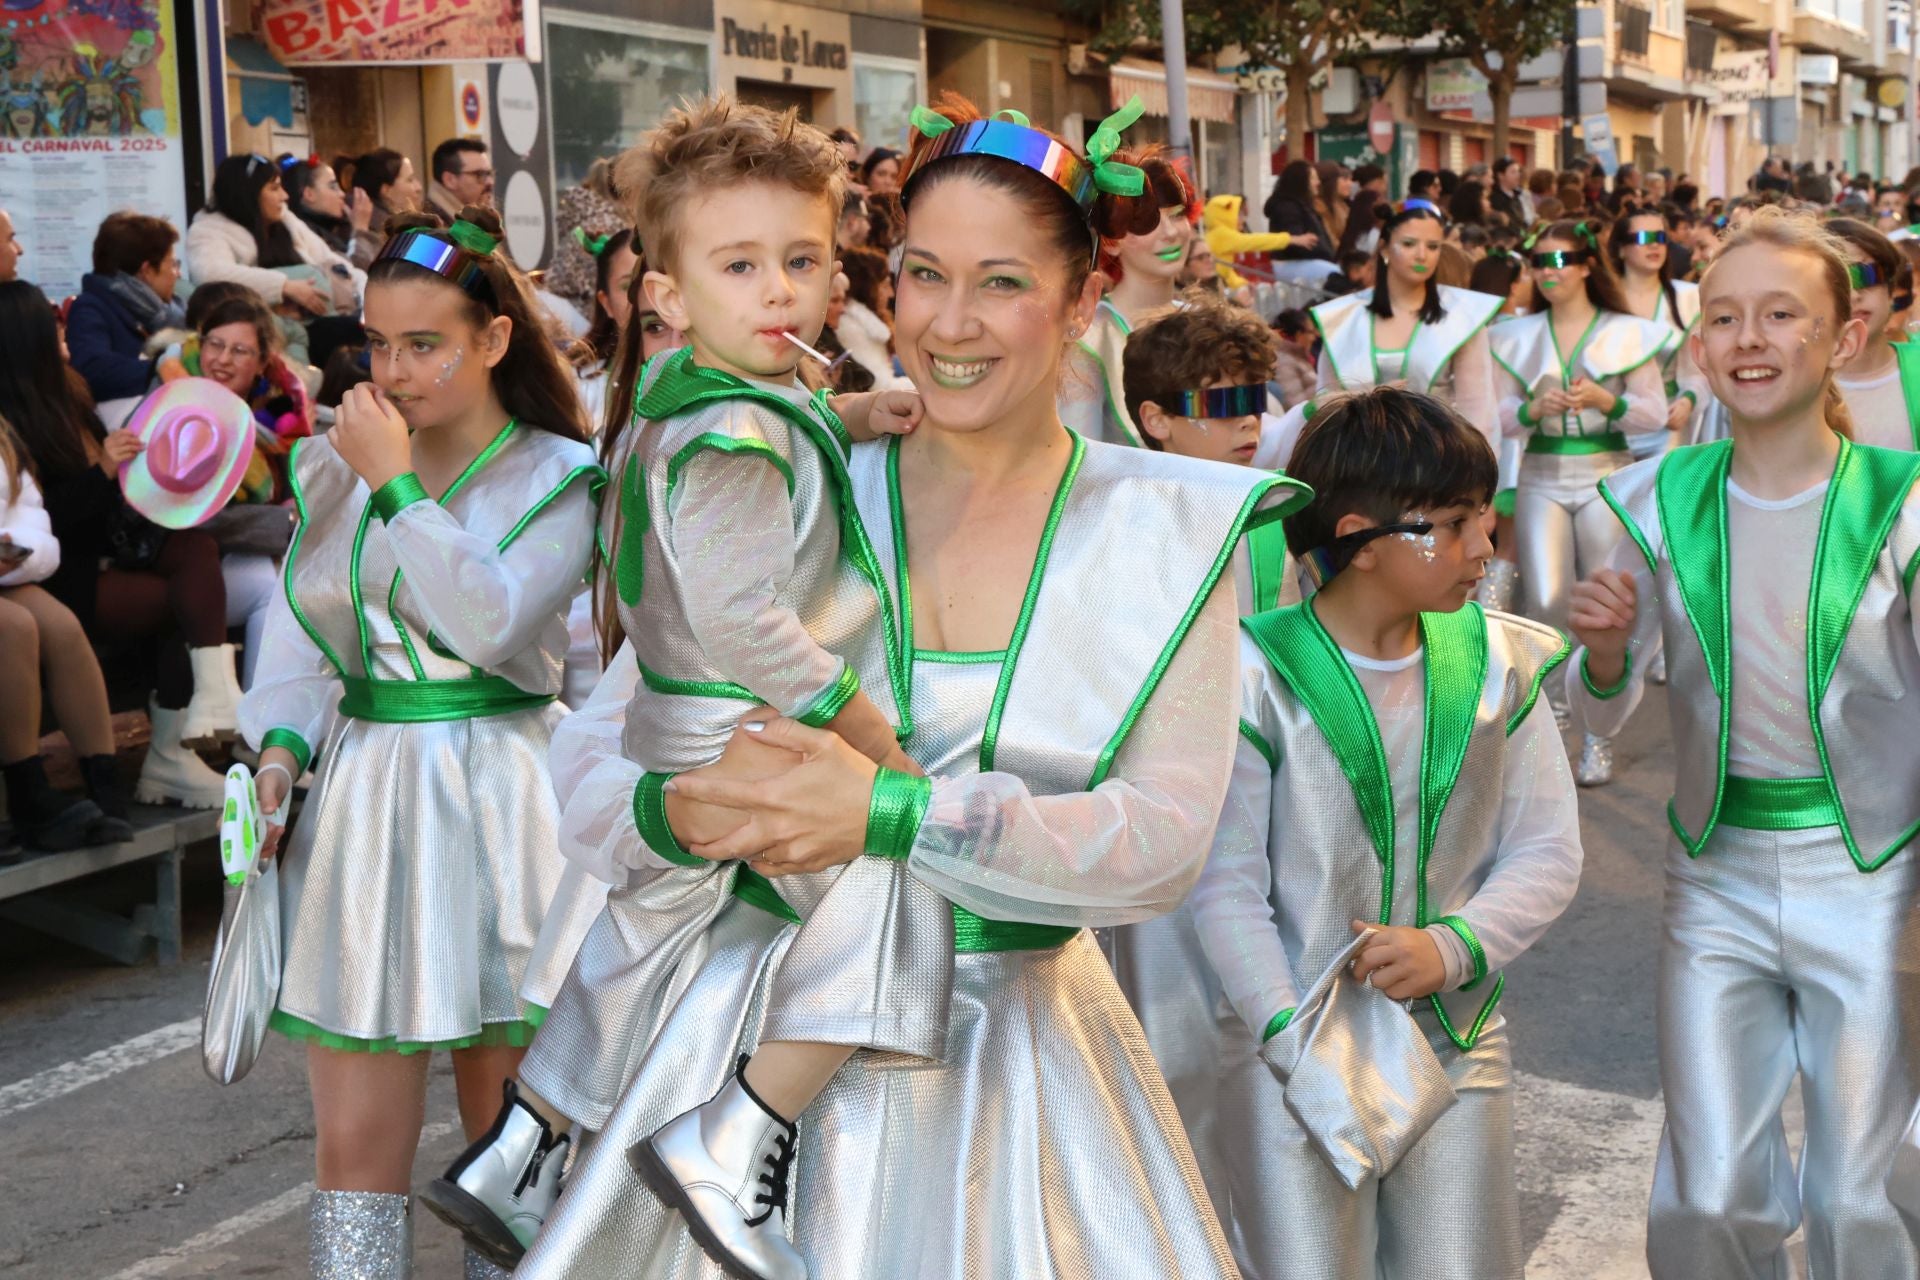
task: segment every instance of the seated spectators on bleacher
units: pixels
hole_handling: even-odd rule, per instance
[[[134,213],[114,213],[102,222],[92,249],[93,271],[83,277],[80,291],[67,314],[67,340],[72,364],[85,380],[96,403],[143,395],[154,378],[148,342],[157,334],[184,324],[184,309],[173,297],[182,272],[175,249],[179,233],[163,219]]]

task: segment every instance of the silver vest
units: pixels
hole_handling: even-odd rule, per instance
[[[1675,337],[1670,325],[1612,312],[1599,312],[1581,348],[1564,364],[1553,334],[1549,310],[1504,320],[1488,329],[1493,359],[1515,379],[1530,397],[1550,389],[1564,389],[1582,375],[1618,395],[1624,390],[1624,377],[1649,360],[1661,357]],[[1616,428],[1599,409],[1589,409],[1550,417],[1531,429],[1545,435],[1581,436],[1610,434]]]
[[[1410,338],[1403,378],[1410,390],[1436,395],[1451,403],[1452,360],[1463,345],[1495,318],[1504,302],[1503,298],[1445,285],[1439,286],[1443,317],[1435,323],[1418,322]],[[1375,290],[1369,289],[1318,305],[1310,313],[1323,338],[1330,366],[1342,388],[1358,390],[1374,385],[1378,381],[1374,358],[1372,312],[1368,309]]]
[[[1862,871],[1877,868],[1920,833],[1920,750],[1915,746],[1920,704],[1920,654],[1914,645],[1911,593],[1920,550],[1920,456],[1856,445],[1843,439],[1823,508],[1808,611],[1809,698],[1815,740],[1849,853]],[[1702,853],[1719,821],[1726,774],[1731,645],[1726,483],[1735,443],[1721,441],[1679,449],[1618,471],[1600,482],[1601,492],[1635,540],[1657,582],[1676,756],[1675,792],[1668,811],[1671,827],[1693,856]]]
[[[1469,925],[1452,915],[1478,891],[1496,863],[1508,738],[1532,707],[1545,677],[1566,656],[1567,645],[1553,628],[1470,604],[1455,613],[1422,615],[1427,734],[1422,746],[1418,831],[1398,832],[1389,766],[1370,704],[1341,652],[1306,603],[1243,620],[1242,626],[1265,654],[1272,674],[1258,717],[1244,726],[1277,763],[1272,804],[1283,852],[1273,859],[1271,902],[1298,988],[1304,991],[1351,942],[1354,918],[1416,928],[1445,921],[1455,929],[1476,960],[1476,977],[1463,987],[1428,997],[1448,1036],[1462,1049],[1471,1048],[1504,991],[1504,974],[1485,972],[1485,957]]]

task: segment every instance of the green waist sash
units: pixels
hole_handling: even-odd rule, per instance
[[[1051,949],[1064,944],[1079,932],[1078,928],[986,919],[954,904],[954,950],[957,954]],[[792,923],[801,922],[797,912],[781,897],[771,881],[742,864],[738,870],[733,889],[734,896],[743,902]]]
[[[1589,455],[1613,452],[1626,452],[1630,448],[1626,435],[1620,432],[1609,432],[1597,435],[1575,436],[1551,435],[1534,432],[1527,441],[1526,452],[1533,454],[1560,455]]]
[[[1719,820],[1721,824],[1750,830],[1771,831],[1803,830],[1838,825],[1841,818],[1825,777],[1778,779],[1761,779],[1728,775],[1725,780]]]
[[[495,716],[543,706],[555,700],[555,694],[529,693],[501,676],[486,676],[448,680],[376,680],[342,676],[343,696],[339,706],[340,713],[350,718],[383,723],[425,723]]]

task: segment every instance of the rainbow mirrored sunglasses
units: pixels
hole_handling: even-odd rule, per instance
[[[1663,245],[1669,243],[1669,234],[1663,230],[1645,230],[1629,233],[1626,237],[1626,243],[1633,245]]]
[[[1573,265],[1585,264],[1589,259],[1589,251],[1584,249],[1552,250],[1536,251],[1532,253],[1529,260],[1531,266],[1537,269],[1558,269]]]
[[[1855,289],[1864,289],[1887,284],[1887,279],[1876,265],[1871,263],[1854,263],[1849,265],[1849,272],[1852,284]]]
[[[1171,414],[1192,419],[1222,419],[1243,417],[1264,412],[1267,392],[1266,384],[1258,382],[1227,387],[1181,391],[1174,394],[1169,404],[1163,407]]]

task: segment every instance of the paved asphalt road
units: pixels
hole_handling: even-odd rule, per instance
[[[189,861],[187,962],[175,969],[123,969],[28,935],[0,936],[0,1162],[8,1192],[0,1201],[0,1274],[19,1280],[143,1280],[150,1277],[304,1276],[306,1197],[312,1174],[313,1130],[299,1053],[275,1037],[251,1077],[224,1091],[203,1076],[197,1052],[199,1007],[219,906],[217,863],[204,856]],[[1661,1119],[1652,1010],[1670,757],[1663,698],[1654,696],[1620,744],[1620,776],[1614,787],[1582,796],[1586,860],[1582,890],[1566,918],[1511,971],[1506,1002],[1521,1082],[1519,1162],[1529,1274],[1537,1280],[1622,1280],[1643,1275],[1643,1211]],[[450,1074],[443,1057],[436,1067],[416,1185],[458,1152]],[[450,1233],[424,1213],[417,1223],[417,1274],[435,1280],[460,1276],[460,1253]]]

